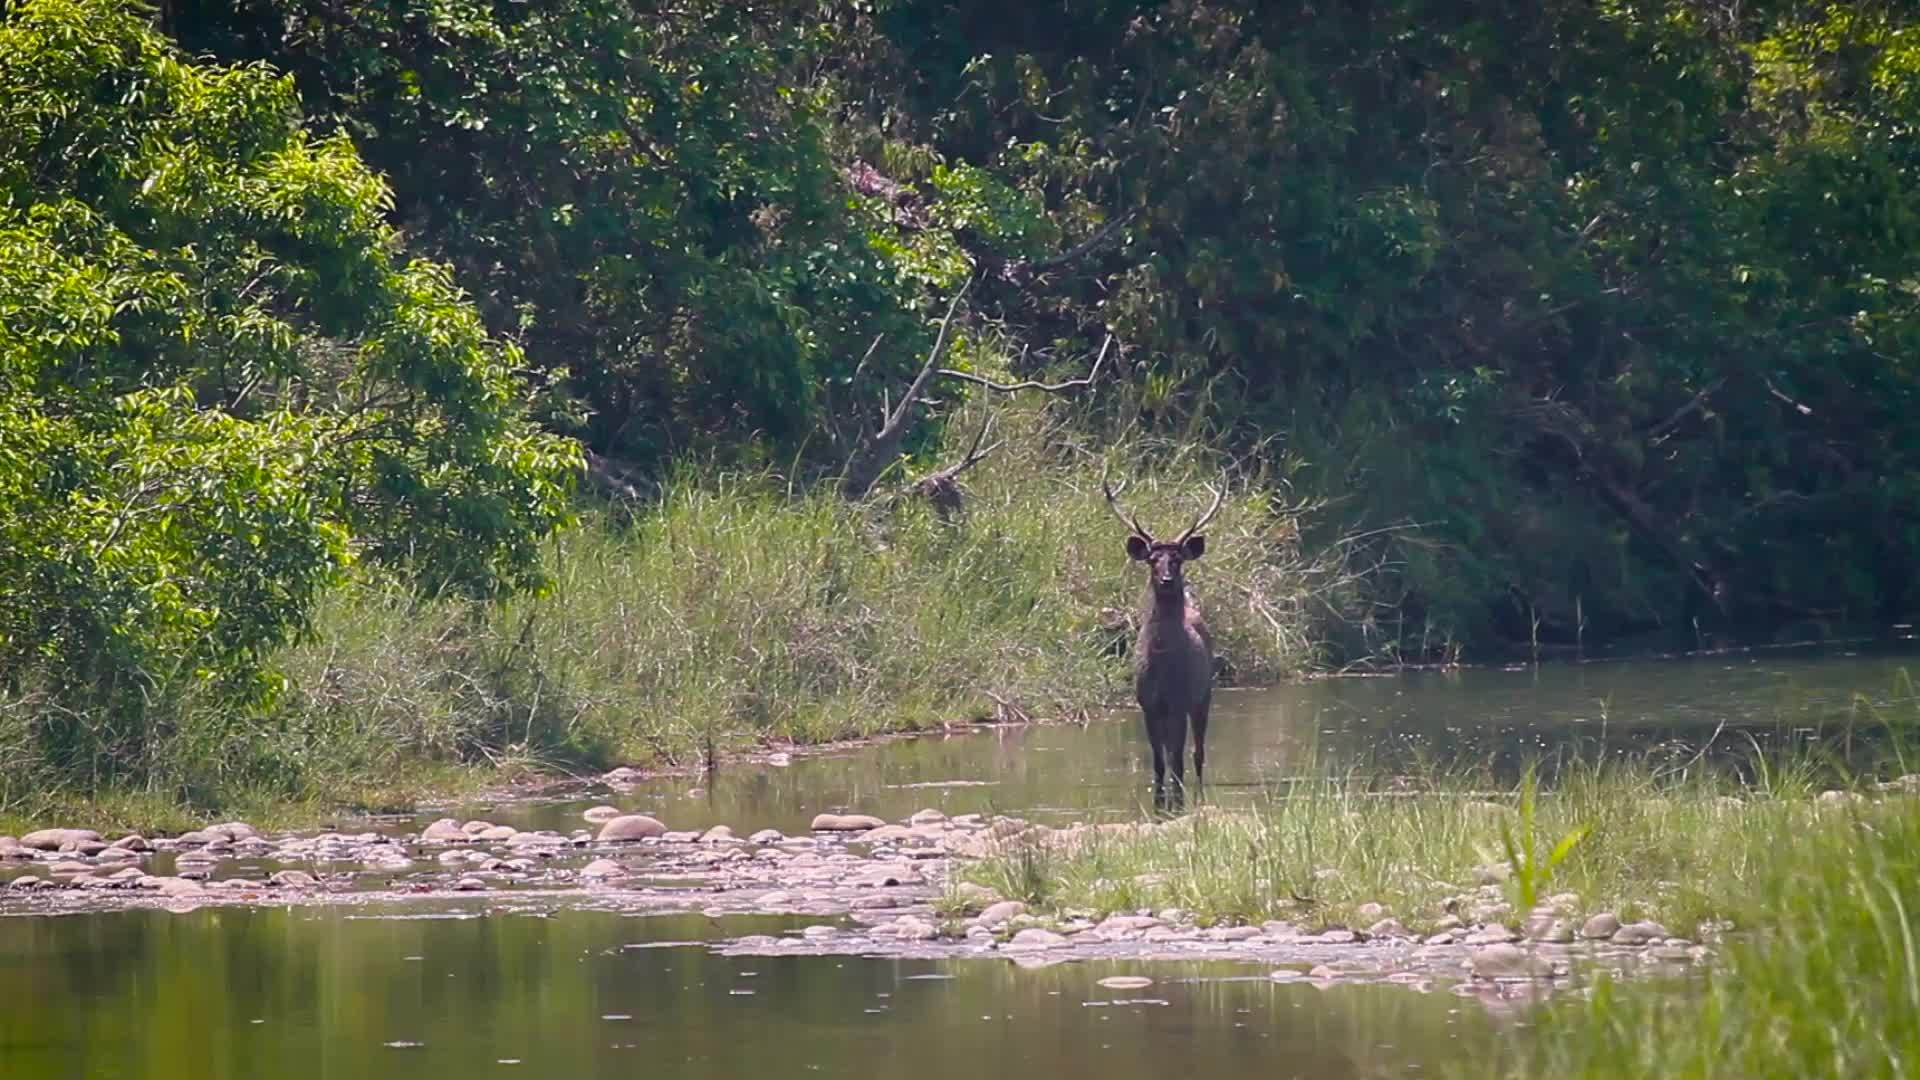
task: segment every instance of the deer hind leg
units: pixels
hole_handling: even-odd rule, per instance
[[[1193,745],[1193,754],[1196,777],[1195,786],[1198,791],[1204,784],[1205,741],[1210,709],[1210,693],[1196,707],[1192,713]]]

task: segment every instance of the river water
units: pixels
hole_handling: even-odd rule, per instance
[[[1503,1023],[1473,999],[1387,986],[1273,983],[1264,968],[1240,964],[1070,964],[1030,971],[1002,960],[933,961],[829,956],[721,957],[710,942],[798,929],[792,920],[624,915],[603,911],[487,915],[485,906],[426,903],[385,908],[289,907],[117,911],[75,916],[0,918],[0,1077],[468,1078],[478,1075],[731,1077],[948,1076],[1148,1077],[1173,1074],[1344,1077],[1425,1074],[1485,1058]],[[1590,753],[1754,737],[1770,741],[1915,714],[1902,674],[1909,655],[1831,650],[1345,679],[1220,695],[1210,738],[1209,797],[1241,802],[1290,777],[1327,768],[1386,767],[1412,758],[1507,763],[1581,742]],[[582,808],[599,802],[656,814],[677,830],[717,824],[803,833],[815,812],[850,809],[896,820],[924,807],[1021,814],[1037,820],[1138,815],[1150,780],[1136,714],[1085,725],[1002,729],[905,741],[614,792],[597,787],[538,802],[458,809],[526,827],[578,827]],[[1116,991],[1097,984],[1111,975],[1147,975],[1151,986]]]

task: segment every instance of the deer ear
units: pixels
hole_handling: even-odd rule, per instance
[[[1126,541],[1127,552],[1130,558],[1136,561],[1143,561],[1148,558],[1150,551],[1150,546],[1146,540],[1137,535],[1129,535]]]
[[[1204,535],[1195,535],[1188,538],[1183,545],[1183,554],[1186,559],[1193,560],[1201,558],[1204,554],[1206,545]]]

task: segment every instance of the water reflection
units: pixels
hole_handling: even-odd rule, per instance
[[[1516,768],[1521,759],[1579,745],[1584,753],[1646,749],[1672,740],[1693,747],[1717,730],[1726,749],[1746,748],[1732,733],[1747,730],[1767,742],[1791,741],[1796,733],[1864,718],[1856,694],[1906,717],[1917,713],[1895,681],[1914,655],[1800,650],[1672,660],[1414,673],[1387,678],[1331,679],[1258,691],[1223,691],[1217,696],[1209,744],[1209,794],[1218,802],[1244,801],[1264,786],[1323,768],[1394,766],[1421,758]],[[672,827],[803,830],[817,812],[849,808],[896,820],[927,806],[949,813],[1010,811],[1039,820],[1138,816],[1150,798],[1151,771],[1137,713],[1128,711],[1089,725],[1016,728],[899,742],[828,757],[798,759],[789,767],[724,769],[711,781],[667,780],[624,794],[517,807],[491,816],[517,825],[574,828],[585,805],[605,799],[625,809],[656,813]]]
[[[1341,1077],[1380,1075],[1433,1065],[1485,1044],[1491,1023],[1475,1003],[1395,987],[1275,985],[1258,969],[1219,964],[1155,964],[1151,988],[1120,991],[1099,988],[1098,978],[1143,970],[1138,965],[1080,964],[1029,971],[1001,961],[942,962],[821,958],[725,958],[672,942],[713,933],[709,920],[572,913],[550,917],[367,919],[332,910],[153,912],[0,921],[0,1072],[13,1077],[451,1077],[523,1068],[544,1076],[847,1076],[977,1077],[1001,1069],[1016,1075],[1118,1077],[1181,1074]],[[740,920],[725,927],[731,933],[779,931],[769,920]]]

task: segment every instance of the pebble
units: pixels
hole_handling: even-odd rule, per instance
[[[1664,940],[1671,936],[1667,929],[1656,922],[1642,921],[1622,926],[1612,934],[1610,939],[1612,943],[1625,946],[1636,946]]]
[[[815,817],[810,826],[814,832],[863,832],[880,827],[886,824],[883,820],[870,815],[821,813]]]
[[[909,824],[915,826],[924,826],[942,823],[947,821],[947,815],[938,809],[926,808],[915,812],[908,820]]]
[[[756,831],[747,838],[752,842],[758,844],[774,844],[782,842],[785,838],[779,830],[768,828]]]
[[[466,876],[457,880],[452,887],[457,891],[481,891],[487,888],[486,882],[478,877]]]
[[[914,832],[906,826],[889,824],[868,830],[855,838],[859,842],[870,844],[889,843],[897,843],[914,838]]]
[[[198,882],[181,877],[156,877],[147,879],[156,883],[148,887],[157,890],[161,896],[187,896],[198,895],[204,892],[204,888]]]
[[[1015,934],[1008,944],[1008,948],[1046,948],[1066,944],[1067,940],[1064,936],[1047,929],[1033,927],[1022,930]]]
[[[1502,924],[1492,924],[1471,932],[1462,939],[1463,943],[1469,945],[1484,945],[1513,942],[1521,936],[1514,931]]]
[[[1584,923],[1580,932],[1581,937],[1591,940],[1609,939],[1621,928],[1621,923],[1617,916],[1610,912],[1602,912],[1591,917]]]
[[[904,940],[931,940],[938,937],[938,930],[934,925],[916,916],[909,915],[899,918],[889,925],[895,936]]]
[[[953,887],[953,894],[956,899],[963,903],[981,910],[1001,899],[1000,895],[992,889],[972,882],[962,882]]]
[[[588,824],[600,825],[621,815],[621,810],[612,806],[600,805],[591,808],[583,812],[582,817]]]
[[[1096,985],[1104,989],[1125,990],[1143,989],[1152,985],[1153,979],[1142,976],[1111,976],[1097,981]]]
[[[58,851],[65,845],[100,840],[99,834],[93,830],[61,828],[52,828],[30,832],[18,838],[18,842],[22,847],[44,851]]]
[[[422,843],[464,843],[470,840],[469,836],[453,818],[443,818],[428,825],[423,831],[420,838]]]
[[[731,827],[723,824],[713,826],[699,836],[698,842],[705,844],[716,844],[734,841],[736,837]]]
[[[310,873],[296,869],[285,869],[274,873],[268,878],[269,883],[273,885],[291,888],[311,888],[318,884],[317,879]]]
[[[1359,906],[1355,912],[1357,918],[1371,923],[1381,920],[1388,914],[1385,906],[1376,902],[1369,902]]]
[[[580,876],[584,878],[607,878],[625,875],[625,871],[621,864],[609,859],[595,859],[580,871]]]
[[[1026,913],[1027,905],[1021,901],[1007,900],[988,905],[973,921],[974,924],[991,929],[1015,917]]]
[[[667,832],[666,826],[656,819],[645,815],[623,815],[605,822],[596,837],[598,842],[627,842],[659,837]]]
[[[1546,920],[1529,920],[1527,936],[1535,941],[1552,944],[1566,944],[1575,941],[1575,934],[1570,922],[1559,917]]]
[[[1369,926],[1367,930],[1367,936],[1374,938],[1406,938],[1412,936],[1405,926],[1397,918],[1389,917],[1380,920]]]
[[[1477,950],[1469,960],[1469,968],[1476,977],[1487,979],[1534,978],[1552,975],[1551,961],[1509,943],[1496,943]]]

